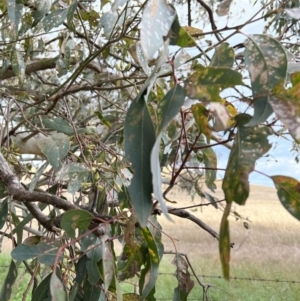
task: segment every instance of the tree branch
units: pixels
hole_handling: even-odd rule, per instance
[[[168,208],[168,213],[179,217],[188,219],[194,222],[195,223],[210,234],[215,238],[218,240],[219,240],[219,234],[202,221],[198,218],[187,211],[186,210],[169,207]]]
[[[37,202],[48,204],[64,210],[66,211],[72,209],[81,209],[73,204],[63,199],[45,192],[32,192],[26,191],[15,174],[12,171],[8,163],[3,156],[0,151],[0,177],[5,184],[8,188],[9,193],[12,195],[15,200],[22,201],[26,206],[26,203]],[[37,210],[31,206],[32,211],[33,209],[35,214],[40,214]],[[47,222],[44,218],[42,222]]]

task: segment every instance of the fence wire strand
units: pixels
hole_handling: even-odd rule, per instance
[[[249,281],[253,281],[268,282],[283,283],[300,284],[300,281],[295,280],[291,280],[279,279],[278,278],[274,279],[254,278],[246,277],[237,277],[234,276],[230,277],[230,280],[234,280]],[[197,275],[198,277],[207,278],[224,279],[224,277],[223,276],[213,275]],[[174,274],[172,273],[159,273],[159,275],[165,275],[174,276]],[[194,277],[192,274],[191,277]]]

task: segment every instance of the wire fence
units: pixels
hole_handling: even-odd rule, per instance
[[[295,280],[277,279],[279,278],[271,279],[258,278],[244,277],[239,277],[232,276],[231,275],[230,280],[252,281],[271,282],[279,283],[283,283],[300,284],[300,282],[299,280]],[[215,275],[202,275],[200,274],[196,276],[200,278],[209,278],[220,279],[224,279],[224,277],[223,276]],[[174,273],[170,273],[162,272],[163,273],[159,273],[159,275],[174,276],[176,275]],[[191,275],[191,277],[196,277],[192,275]]]

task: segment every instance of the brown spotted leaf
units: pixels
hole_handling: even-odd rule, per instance
[[[271,177],[275,185],[279,199],[282,204],[289,213],[299,220],[300,220],[300,182],[293,178],[285,176],[273,176]]]
[[[249,72],[252,87],[253,95],[254,116],[248,124],[248,126],[254,126],[265,121],[271,115],[273,111],[268,101],[270,95],[272,90],[276,84],[285,79],[287,72],[287,56],[285,50],[277,40],[266,35],[250,35],[245,44],[246,48],[245,53],[245,64]]]
[[[267,138],[270,133],[268,128],[264,127],[247,127],[245,126],[252,116],[245,114],[236,115],[237,126],[238,130],[231,151],[228,162],[222,187],[227,202],[229,203],[234,201],[240,205],[244,205],[249,195],[249,180],[248,182],[249,175],[254,169],[255,162],[271,148],[271,144],[269,143]]]
[[[299,101],[300,95],[300,73],[296,73],[291,75],[291,80],[293,87],[287,90],[284,87],[283,83],[279,84],[274,88],[272,97],[271,97],[269,102],[273,109],[276,115],[289,131],[293,137],[298,143],[300,140],[300,118],[299,120],[300,112],[300,105]]]

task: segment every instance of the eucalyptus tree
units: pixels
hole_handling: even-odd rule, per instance
[[[256,161],[267,154],[271,147],[269,136],[291,135],[296,145],[300,139],[298,36],[297,21],[300,17],[299,1],[265,1],[261,4],[253,4],[258,11],[248,19],[234,25],[218,26],[218,20],[233,20],[235,15],[234,1],[226,0],[222,2],[188,1],[170,5],[163,0],[133,1],[120,0],[95,2],[87,0],[45,1],[8,0],[0,1],[1,43],[1,86],[0,220],[1,238],[9,238],[13,244],[10,267],[1,291],[0,300],[10,300],[22,261],[31,277],[22,299],[41,300],[73,300],[140,299],[155,300],[155,289],[161,260],[164,254],[161,228],[156,216],[163,213],[169,220],[174,215],[191,220],[219,241],[220,258],[225,279],[230,279],[229,267],[231,242],[228,217],[233,203],[245,205],[249,194],[249,174],[254,171]],[[172,208],[170,192],[179,185],[223,212],[220,228],[217,232],[181,207]],[[278,175],[264,175],[274,181],[281,203],[296,218],[300,219],[299,190],[300,184],[295,178]],[[174,288],[174,300],[185,300],[195,284],[190,277],[188,259],[176,253],[174,261],[177,271],[178,286]],[[218,167],[218,157],[213,148],[220,144],[230,150],[222,186],[226,199],[218,201],[213,195]],[[128,295],[122,293],[123,283],[133,278],[138,280],[138,290]],[[247,35],[243,28],[257,22],[265,25],[263,32]],[[195,7],[207,22],[195,22],[199,15],[191,13]],[[208,300],[208,287],[199,282],[203,289],[203,299]],[[116,241],[121,242],[121,253],[116,255]]]

